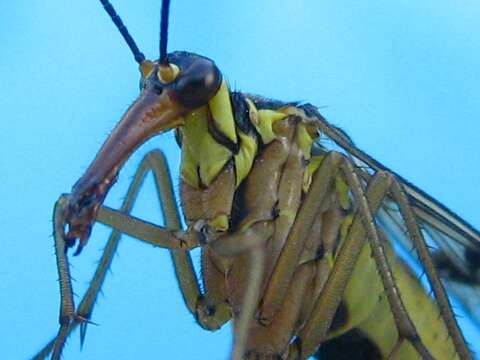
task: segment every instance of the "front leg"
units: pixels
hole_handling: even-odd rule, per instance
[[[97,220],[111,226],[113,229],[92,280],[76,311],[74,305],[66,250],[68,245],[65,241],[65,212],[68,207],[68,199],[64,197],[60,198],[55,207],[54,222],[54,235],[61,294],[60,329],[57,337],[51,341],[32,358],[37,359],[44,359],[55,347],[53,358],[59,358],[67,337],[80,325],[82,343],[85,337],[86,325],[91,317],[96,300],[111,264],[119,242],[122,232],[135,236],[152,245],[170,249],[179,286],[186,304],[191,313],[198,319],[211,318],[203,314],[209,314],[195,273],[190,255],[187,250],[199,245],[193,234],[180,233],[180,218],[177,210],[170,176],[164,155],[158,151],[152,151],[144,157],[130,185],[124,201],[119,211],[104,207],[99,207]],[[128,216],[139,193],[145,178],[149,171],[153,172],[161,206],[167,228],[162,227]],[[218,328],[219,321],[201,322],[203,328],[212,329]],[[223,315],[221,324],[228,320],[229,316]]]
[[[237,257],[243,255],[247,257],[248,266],[245,284],[237,284],[237,286],[244,286],[245,290],[241,301],[240,310],[236,317],[237,319],[234,324],[234,345],[232,351],[232,360],[243,360],[247,347],[247,342],[251,327],[252,327],[259,304],[265,272],[266,256],[266,243],[273,236],[275,228],[272,220],[257,222],[244,230],[218,236],[213,236],[213,241],[208,235],[204,237],[206,241],[205,247],[207,252],[213,253],[208,258],[212,256],[223,258]],[[209,271],[206,275],[208,281],[206,286],[218,286],[222,287],[224,279],[218,278],[216,279],[211,276],[213,272]],[[205,234],[209,233],[208,226],[200,230]],[[226,290],[213,292],[224,294]]]
[[[122,212],[105,206],[101,206],[98,212],[97,221],[114,229],[122,233],[130,236],[154,246],[171,250],[180,250],[187,251],[199,247],[199,234],[194,231],[190,231],[186,232],[178,230],[174,230],[153,224]]]

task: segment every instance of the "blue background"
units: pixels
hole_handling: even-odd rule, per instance
[[[346,129],[357,145],[450,207],[475,226],[480,227],[479,201],[480,167],[479,159],[480,119],[480,5],[478,1],[319,1],[172,1],[169,50],[190,50],[214,58],[233,88],[284,100],[303,100],[316,104],[330,121]],[[57,332],[58,290],[50,219],[52,206],[60,193],[68,191],[88,165],[113,126],[138,93],[139,72],[128,49],[97,1],[22,0],[0,2],[0,222],[1,226],[0,251],[0,356],[6,359],[28,358]],[[122,242],[92,319],[101,325],[89,327],[85,346],[80,357],[78,333],[68,343],[64,359],[145,359],[161,357],[167,359],[225,359],[230,346],[230,327],[213,334],[200,329],[183,306],[167,253],[126,238]],[[114,4],[147,58],[158,57],[159,1],[116,0]],[[177,174],[178,152],[170,134],[151,141],[131,157],[106,203],[117,207],[139,160],[148,150],[159,147],[166,151]],[[82,256],[72,259],[75,290],[82,295],[109,232],[99,224]],[[150,179],[134,213],[155,222],[161,222]],[[480,337],[466,330],[467,339],[480,344]]]

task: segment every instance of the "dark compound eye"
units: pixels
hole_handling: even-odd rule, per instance
[[[210,99],[214,96],[220,86],[222,81],[220,72],[213,62],[209,59],[192,54],[184,53],[175,53],[170,56],[169,60],[180,68],[180,74],[177,79],[174,86],[177,99],[181,104],[187,108],[194,109],[207,104]]]
[[[178,80],[176,88],[177,90],[178,100],[185,106],[191,108],[195,108],[206,104],[211,99],[218,89],[220,84],[218,69],[205,61],[200,61],[197,63],[192,64]]]

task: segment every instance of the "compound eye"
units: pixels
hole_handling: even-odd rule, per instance
[[[178,101],[184,106],[188,108],[193,109],[206,105],[210,99],[214,96],[221,84],[221,77],[218,69],[212,62],[203,60],[194,61],[188,68],[184,70],[178,78],[176,84],[176,92]]]

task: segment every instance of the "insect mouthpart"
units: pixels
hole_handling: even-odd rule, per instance
[[[74,186],[70,197],[68,209],[76,209],[65,214],[65,220],[71,230],[65,236],[70,239],[80,238],[80,247],[85,245],[99,206],[112,186],[119,171],[131,154],[141,145],[152,137],[177,127],[183,124],[185,115],[190,114],[195,110],[206,106],[216,95],[222,85],[222,78],[219,70],[210,59],[186,52],[175,52],[167,56],[166,63],[156,62],[145,60],[141,62],[140,69],[142,76],[142,90],[139,96],[127,111],[112,132],[87,170]],[[82,199],[89,199],[87,207]],[[95,199],[88,195],[95,192]],[[69,244],[73,245],[75,241],[71,240]]]

